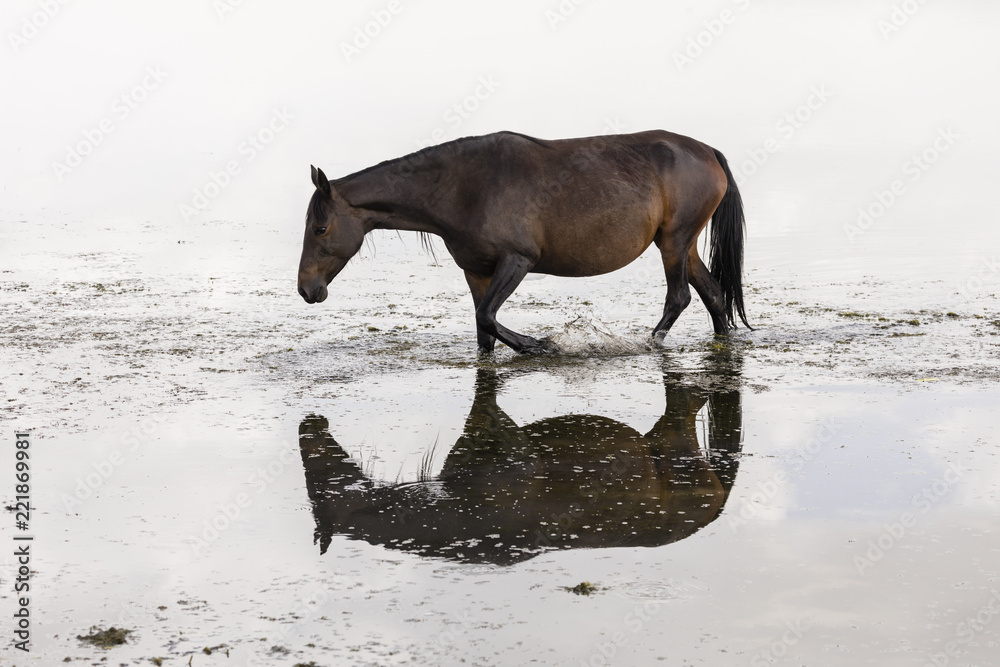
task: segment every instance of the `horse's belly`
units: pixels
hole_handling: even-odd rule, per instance
[[[621,228],[609,229],[605,226],[590,226],[567,233],[553,235],[546,242],[539,259],[534,268],[534,272],[571,277],[579,277],[605,274],[623,268],[639,257],[651,243],[655,234],[655,227],[637,225],[627,229]]]
[[[563,258],[543,259],[534,266],[531,272],[567,277],[583,277],[600,275],[613,272],[626,266],[636,259],[642,251],[628,259],[623,259],[616,261],[603,260],[599,261],[588,260],[584,261],[567,261]]]

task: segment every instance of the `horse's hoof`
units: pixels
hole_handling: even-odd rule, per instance
[[[666,341],[667,335],[667,331],[665,330],[654,331],[651,337],[651,343],[653,348],[658,348],[662,349],[667,347]]]
[[[534,340],[530,343],[525,345],[519,352],[523,354],[550,354],[558,352],[559,348],[555,343],[550,340],[546,339],[544,340]]]
[[[544,353],[549,354],[555,354],[560,352],[560,347],[553,341],[548,338],[540,341]]]

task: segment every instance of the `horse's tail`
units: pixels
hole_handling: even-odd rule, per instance
[[[714,153],[726,176],[728,185],[725,195],[713,215],[710,239],[710,271],[712,276],[721,286],[725,302],[724,314],[731,326],[736,327],[736,313],[748,329],[752,329],[747,320],[744,308],[742,288],[742,267],[744,251],[745,219],[741,195],[726,159],[720,151],[713,149]]]

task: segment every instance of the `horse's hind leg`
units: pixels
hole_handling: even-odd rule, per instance
[[[721,286],[712,276],[709,269],[704,264],[697,252],[696,246],[692,245],[688,255],[688,270],[690,283],[698,293],[710,314],[716,335],[723,335],[728,333],[730,329],[726,318],[725,299]]]
[[[690,302],[691,297],[688,285],[687,264],[688,257],[685,250],[688,244],[664,235],[662,230],[657,235],[654,240],[660,250],[667,283],[667,293],[663,316],[654,329],[653,334],[654,340],[662,333],[663,337]]]
[[[491,277],[483,278],[466,271],[465,277],[473,297],[474,305],[477,311],[485,296],[491,281]],[[481,326],[477,323],[477,335],[478,347],[480,352],[493,352],[495,344],[495,337],[489,333]]]

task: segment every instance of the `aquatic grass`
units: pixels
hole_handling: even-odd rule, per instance
[[[89,635],[77,635],[77,639],[81,641],[106,650],[126,643],[127,638],[133,631],[112,626],[107,629],[101,629],[96,626],[91,626]]]
[[[589,596],[601,590],[598,586],[588,581],[584,581],[572,587],[563,587],[564,590],[571,592],[577,595]]]
[[[432,471],[433,462],[436,456],[439,443],[440,432],[430,448],[426,450],[422,456],[418,476],[418,482],[425,482],[432,481],[434,478]]]

